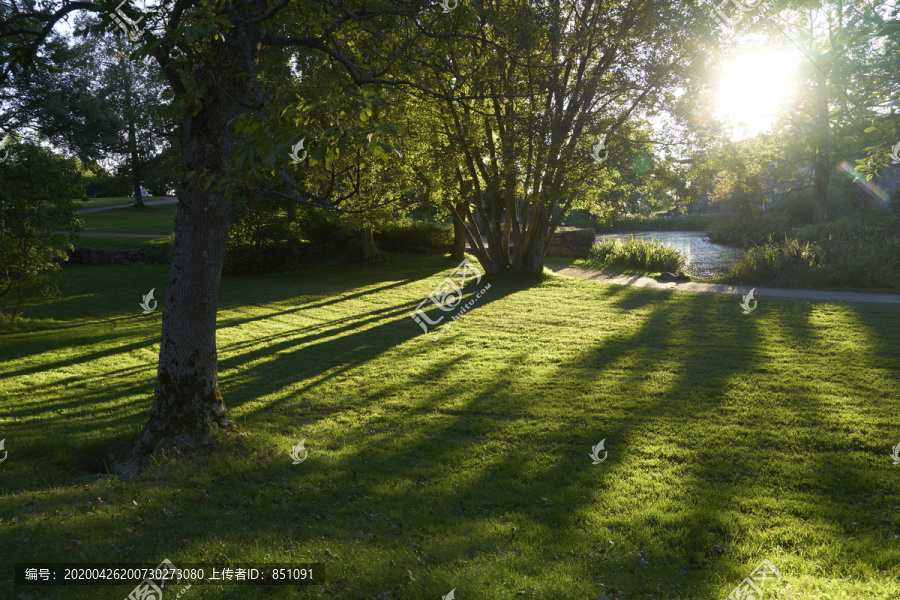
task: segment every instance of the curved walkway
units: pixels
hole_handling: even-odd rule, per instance
[[[756,287],[747,285],[738,286],[695,282],[662,282],[650,277],[618,274],[609,272],[558,265],[546,264],[547,268],[561,275],[619,285],[672,290],[680,292],[743,295],[755,287],[755,297],[774,297],[827,302],[862,302],[900,304],[900,295],[875,293],[794,289]]]

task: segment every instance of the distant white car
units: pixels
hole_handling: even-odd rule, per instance
[[[146,189],[142,187],[140,190],[140,193],[142,197],[149,197],[150,195],[150,194]]]

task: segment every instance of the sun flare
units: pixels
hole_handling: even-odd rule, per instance
[[[732,138],[741,139],[754,136],[768,129],[775,121],[779,112],[786,108],[796,81],[796,75],[799,64],[796,53],[772,50],[758,50],[738,56],[723,66],[717,97],[717,116],[732,126]]]

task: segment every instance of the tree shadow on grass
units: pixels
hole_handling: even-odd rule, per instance
[[[536,493],[530,482],[545,482],[538,493],[547,493],[542,490],[564,490],[573,484],[566,479],[572,474],[567,468],[565,475],[550,469],[538,469],[537,474],[529,465],[516,461],[501,463],[465,487],[472,492],[463,492],[460,498],[452,498],[447,495],[430,498],[430,503],[436,507],[455,501],[461,508],[443,512],[444,518],[452,520],[466,516],[467,506],[483,506],[482,492],[486,489],[496,489],[498,482],[523,481],[526,485],[509,484],[515,489],[503,491],[519,501],[497,508],[507,513],[518,512],[521,519],[531,522],[531,527],[546,533],[555,528],[565,528],[572,525],[566,518],[557,516],[557,522],[549,525],[549,530],[539,524],[542,511],[533,509],[530,504]],[[665,341],[667,328],[662,326],[674,316],[668,311],[659,308],[647,320],[646,324],[634,335],[605,345],[603,355],[589,360],[590,367],[601,373],[607,370],[616,357],[636,353],[650,341],[656,344]],[[406,446],[403,454],[406,458],[420,456],[433,463],[453,466],[454,458],[435,449],[433,439],[447,440],[447,431],[460,425],[452,423],[441,428],[424,432],[419,438],[422,442]],[[477,415],[484,419],[495,415],[503,419],[516,418],[497,415],[495,394],[503,387],[487,386],[454,418],[458,420]],[[611,439],[626,443],[630,432],[642,419],[631,418],[612,430]],[[442,393],[435,393],[431,399],[414,412],[420,415],[440,410],[440,406],[446,399]],[[636,369],[632,371],[620,371],[630,387],[639,387],[639,376]],[[423,381],[448,370],[449,362],[424,374]],[[730,365],[717,374],[719,380],[726,379],[731,370],[741,368],[739,363]],[[659,411],[659,404],[639,409],[651,418]],[[511,370],[524,363],[524,356],[519,355],[507,363]],[[621,585],[639,584],[642,575],[636,574],[636,580],[629,582],[627,576]],[[455,555],[463,554],[470,540],[466,540],[464,546],[456,548]],[[697,543],[708,543],[706,536],[698,533]],[[561,435],[570,438],[572,433],[558,431],[550,437]],[[562,443],[572,447],[575,441],[568,439]],[[374,453],[381,442],[376,442],[370,449]],[[357,441],[356,445],[363,455],[367,454]],[[584,363],[572,366],[584,371]],[[693,362],[686,354],[683,363]],[[694,334],[702,336],[705,332],[701,329]],[[438,476],[433,472],[422,477]],[[675,402],[665,408],[676,408]],[[404,460],[401,455],[394,460]],[[493,543],[485,542],[488,548]],[[347,466],[355,471],[353,465]],[[710,361],[712,367],[716,362]]]
[[[238,371],[242,364],[268,359],[263,366],[244,376],[223,375],[222,380],[236,398],[248,398],[273,394],[286,387],[300,385],[291,389],[291,394],[272,404],[273,408],[295,396],[304,394],[328,380],[340,377],[356,367],[374,360],[385,353],[423,335],[422,329],[409,317],[422,300],[411,303],[394,304],[357,315],[352,319],[337,318],[283,334],[274,334],[265,339],[266,344],[254,350],[245,349],[240,353],[220,361],[220,372]],[[535,284],[531,281],[505,281],[502,287],[491,287],[491,293],[480,297],[467,314],[482,310],[492,303]],[[459,306],[463,306],[475,296],[484,285],[467,286]],[[435,307],[425,313],[433,321],[454,313],[444,313]],[[226,344],[221,350],[226,354],[236,349]],[[228,403],[237,408],[244,403],[240,400]],[[427,335],[434,336],[433,328]]]
[[[342,412],[350,421],[336,438],[307,441],[311,456],[301,466],[253,439],[226,439],[210,455],[198,454],[191,463],[163,463],[140,479],[139,506],[116,520],[101,511],[65,523],[66,539],[33,532],[46,555],[24,545],[23,556],[59,556],[84,561],[116,551],[100,542],[63,550],[74,539],[88,539],[98,524],[120,534],[114,538],[123,560],[180,560],[200,555],[210,562],[271,552],[273,561],[307,556],[325,563],[325,588],[335,597],[371,597],[400,587],[394,598],[439,597],[455,587],[467,597],[512,597],[532,582],[540,586],[535,598],[624,597],[694,598],[723,596],[780,543],[757,524],[765,516],[752,500],[773,495],[785,468],[758,448],[778,442],[779,432],[767,430],[765,397],[750,390],[744,378],[766,360],[766,322],[744,318],[728,299],[685,298],[619,288],[602,296],[604,310],[619,311],[614,322],[573,349],[561,337],[550,350],[534,345],[494,360],[490,371],[467,368],[479,358],[477,328],[457,334],[473,347],[413,343],[421,335],[402,302],[363,314],[356,329],[335,318],[322,330],[334,339],[284,339],[268,363],[282,377],[276,382],[252,372],[234,397],[274,395],[284,385],[301,385],[309,395],[337,368],[345,375],[366,364],[393,361],[388,352],[413,369],[403,375],[409,384],[387,378],[371,382],[360,398],[338,411],[309,410],[304,426],[315,430]],[[40,515],[73,506],[64,495],[29,511],[11,537],[14,543],[37,527]],[[503,299],[515,311],[517,290],[497,285],[474,306],[470,318],[483,327],[484,308]],[[567,386],[566,409],[544,403],[539,390]],[[601,465],[592,465],[586,453],[605,436],[610,456]],[[408,393],[403,411],[371,415],[385,400]],[[217,588],[215,598],[256,598],[248,588]],[[212,479],[227,494],[214,493],[215,506],[204,506],[204,487]],[[543,353],[557,356],[556,367],[529,374]],[[515,340],[515,330],[498,327],[487,342]],[[657,499],[654,474],[657,470],[673,481]],[[235,355],[233,368],[266,357],[260,352]],[[291,401],[287,397],[250,413],[264,420],[272,407]],[[293,597],[290,590],[267,590],[267,597]],[[618,326],[628,314],[639,321],[635,327]],[[117,492],[114,502],[127,504],[132,495]],[[814,490],[803,492],[810,501],[819,496]],[[608,550],[604,538],[617,540]]]

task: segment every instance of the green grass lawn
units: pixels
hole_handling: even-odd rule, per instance
[[[79,209],[86,208],[92,208],[130,204],[134,205],[134,198],[130,196],[124,197],[92,198],[87,201],[79,202],[77,204]],[[144,202],[171,199],[171,197],[165,196],[152,196],[150,197],[145,197]]]
[[[328,269],[279,275],[223,279],[218,332],[220,380],[224,399],[249,436],[215,435],[209,446],[186,456],[163,455],[133,481],[79,479],[102,470],[107,453],[133,441],[148,416],[154,385],[167,266],[66,267],[61,298],[23,308],[27,321],[0,329],[0,435],[9,457],[0,466],[1,599],[124,599],[135,586],[12,588],[12,564],[19,561],[207,562],[320,562],[317,587],[192,586],[180,600],[303,598],[438,600],[455,588],[455,599],[663,599],[722,600],[766,558],[784,575],[764,588],[764,599],[895,599],[900,595],[900,467],[887,455],[900,440],[900,323],[894,305],[832,304],[760,299],[757,311],[744,316],[737,297],[625,288],[548,275],[541,283],[499,279],[439,340],[424,334],[408,315],[455,266],[445,257],[399,259],[381,268]],[[144,317],[137,303],[153,287],[160,309]],[[288,453],[303,438],[309,457],[295,466]],[[588,453],[604,439],[607,460],[593,465]]]
[[[73,245],[77,248],[103,250],[144,250],[149,253],[156,254],[171,251],[174,243],[174,237],[143,238],[108,236],[94,236],[86,235],[79,237]]]
[[[175,215],[177,208],[177,204],[168,204],[166,205],[146,206],[142,208],[129,207],[112,209],[98,212],[78,215],[84,222],[84,232],[137,233],[168,235],[174,232]]]

